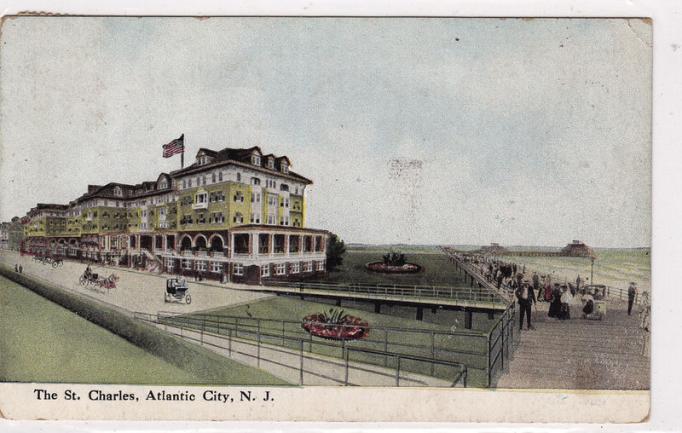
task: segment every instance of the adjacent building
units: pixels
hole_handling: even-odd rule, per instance
[[[38,204],[23,217],[24,237],[22,251],[32,254],[49,254],[175,274],[196,275],[235,282],[258,283],[279,279],[289,280],[309,277],[325,273],[327,232],[306,227],[306,190],[312,181],[292,171],[289,157],[263,153],[258,146],[246,149],[223,149],[219,151],[203,148],[197,152],[195,162],[187,167],[170,173],[160,173],[155,180],[133,185],[113,182],[102,185],[89,185],[86,193],[67,204]]]

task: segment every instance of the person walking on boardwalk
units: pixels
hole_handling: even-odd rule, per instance
[[[579,294],[580,291],[582,280],[580,276],[581,275],[577,275],[576,282],[576,292],[578,292]]]
[[[537,273],[538,272],[533,272],[532,279],[533,287],[533,291],[538,293],[537,294],[537,298],[535,299],[540,300],[541,298],[540,278]]]
[[[637,292],[637,288],[635,283],[631,281],[628,290],[628,315],[631,315],[632,309],[633,304],[635,300]]]
[[[517,288],[515,294],[518,300],[518,303],[520,307],[520,311],[519,330],[523,330],[523,325],[524,313],[527,320],[527,329],[531,330],[535,329],[531,323],[531,310],[532,304],[536,302],[535,295],[529,284],[526,282]]]

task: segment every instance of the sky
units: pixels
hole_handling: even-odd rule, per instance
[[[563,245],[577,238],[597,247],[641,247],[651,245],[651,25],[638,19],[224,18],[23,17],[6,20],[2,28],[0,58],[0,221],[23,214],[38,202],[66,203],[85,192],[88,184],[136,183],[180,167],[179,157],[161,159],[161,145],[185,133],[186,163],[192,161],[199,147],[215,148],[260,146],[263,152],[289,156],[295,171],[315,181],[309,192],[308,226],[331,230],[350,243]]]

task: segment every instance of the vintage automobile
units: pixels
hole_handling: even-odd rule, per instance
[[[171,278],[166,280],[166,291],[164,301],[167,302],[184,302],[187,304],[191,304],[191,297],[189,293],[189,288],[187,285],[186,280],[177,278]]]

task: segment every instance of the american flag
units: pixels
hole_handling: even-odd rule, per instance
[[[179,153],[184,153],[184,133],[179,138],[174,140],[167,144],[163,145],[163,152],[162,157],[167,158]]]

